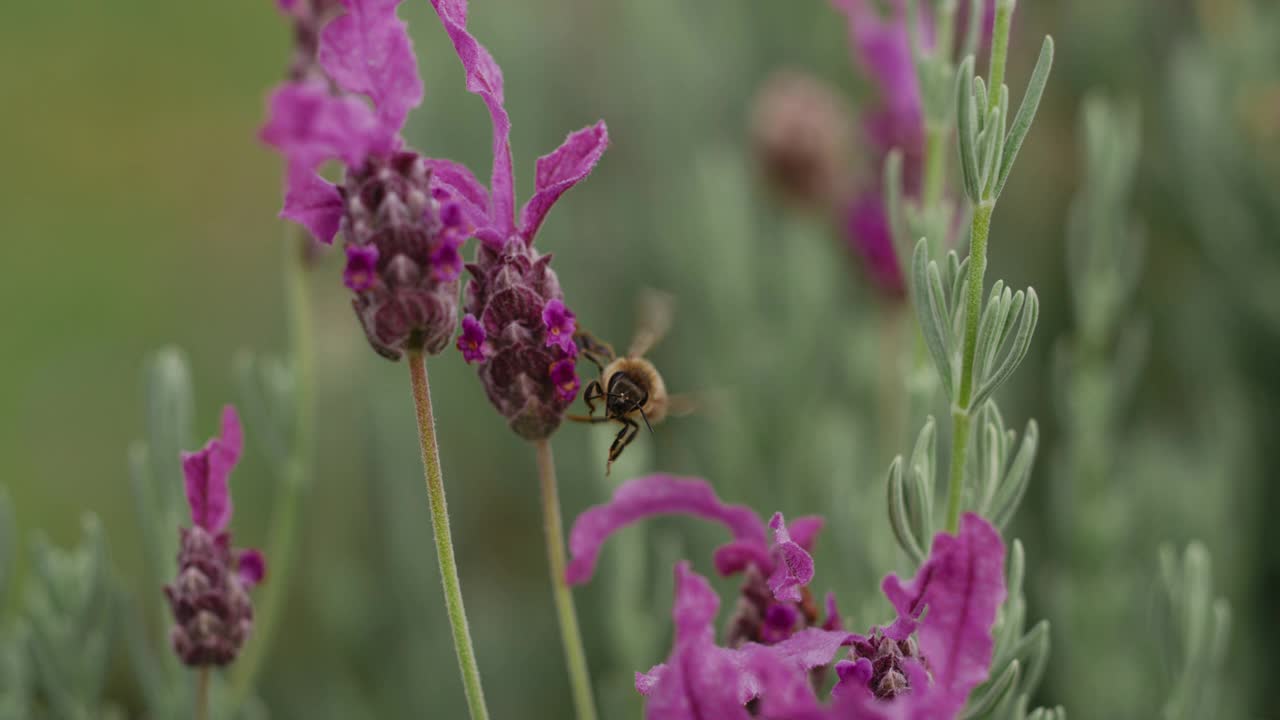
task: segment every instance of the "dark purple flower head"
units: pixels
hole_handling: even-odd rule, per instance
[[[510,120],[504,105],[503,72],[490,54],[467,30],[467,0],[431,0],[434,7],[462,63],[468,90],[483,99],[491,117],[493,162],[487,218],[476,224],[479,243],[474,262],[466,266],[471,276],[465,292],[465,311],[478,320],[493,352],[482,357],[467,353],[468,342],[458,341],[465,357],[478,363],[478,372],[488,397],[516,433],[529,440],[544,439],[556,430],[577,393],[578,381],[571,362],[578,352],[573,340],[574,314],[565,306],[558,278],[549,265],[551,258],[534,250],[534,239],[546,215],[562,194],[589,175],[608,145],[607,127],[601,122],[570,134],[559,148],[536,162],[534,194],[516,216],[513,172],[509,140]]]
[[[319,242],[330,243],[341,229],[348,250],[343,282],[354,292],[353,306],[374,350],[395,360],[407,349],[417,348],[434,355],[448,346],[457,324],[458,285],[462,264],[459,250],[464,241],[488,222],[488,193],[466,168],[446,160],[426,158],[406,148],[400,133],[409,111],[421,103],[423,91],[410,39],[395,11],[401,0],[341,0],[341,12],[325,12],[315,54],[318,71],[278,87],[270,99],[270,117],[260,136],[288,159],[287,190],[281,216],[305,226]],[[343,183],[334,186],[316,173],[328,160],[338,160],[346,167]],[[306,3],[298,0],[283,8],[293,15]]]
[[[965,514],[958,536],[937,534],[928,559],[910,582],[891,574],[882,585],[899,618],[865,636],[842,632],[833,597],[827,597],[828,619],[821,627],[803,589],[813,577],[813,563],[806,550],[821,525],[814,517],[786,525],[778,514],[769,523],[775,534],[770,547],[763,522],[747,507],[723,504],[704,481],[655,474],[622,484],[610,502],[587,510],[576,521],[570,537],[571,562],[565,579],[572,584],[584,582],[592,575],[602,543],[612,532],[646,517],[673,513],[694,515],[722,523],[735,538],[715,552],[716,566],[722,573],[746,570],[747,578],[725,648],[716,644],[713,624],[720,602],[706,581],[683,564],[677,567],[674,646],[668,662],[636,677],[637,690],[649,698],[645,716],[653,720],[768,717],[795,720],[936,720],[957,717],[972,689],[986,679],[993,654],[991,630],[1004,597],[1004,547],[997,531],[980,516]],[[839,679],[829,703],[822,703],[815,692],[815,677],[845,645],[849,656],[834,664]],[[751,632],[744,632],[745,607],[757,619]]]
[[[223,410],[221,435],[210,440],[200,451],[181,454],[187,498],[194,527],[181,529],[178,577],[164,588],[175,622],[170,636],[174,650],[184,663],[191,666],[225,665],[235,658],[252,629],[253,613],[248,591],[265,577],[265,560],[257,550],[233,550],[227,527],[233,513],[227,480],[243,449],[242,430],[235,409],[228,406]]]
[[[849,188],[851,172],[850,161],[854,145],[852,134],[854,123],[846,104],[835,91],[816,78],[794,70],[777,71],[768,79],[757,94],[751,114],[750,129],[753,151],[765,177],[775,189],[788,199],[822,207],[838,201]]]

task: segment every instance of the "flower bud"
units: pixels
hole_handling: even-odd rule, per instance
[[[850,182],[853,122],[850,112],[837,94],[817,79],[795,71],[779,71],[768,79],[757,95],[752,113],[750,133],[755,155],[767,180],[780,192],[791,200],[824,207],[843,195]]]
[[[229,537],[225,532],[214,536],[199,526],[181,530],[178,577],[164,588],[175,622],[170,634],[174,650],[184,664],[191,666],[226,665],[234,659],[252,630],[253,611],[244,580],[235,567],[238,563],[230,547]]]
[[[458,208],[436,196],[429,187],[430,172],[423,157],[411,152],[400,152],[385,156],[371,156],[358,171],[350,171],[341,189],[344,205],[342,228],[346,243],[347,262],[343,283],[356,294],[352,304],[373,348],[388,359],[397,360],[405,349],[417,348],[434,355],[446,348],[457,324],[458,278],[463,263],[458,252],[468,233]]]
[[[479,375],[491,402],[518,435],[532,441],[549,437],[558,427],[577,394],[579,382],[573,367],[577,349],[572,340],[575,327],[573,313],[566,308],[556,274],[549,266],[551,255],[541,255],[520,237],[514,235],[500,249],[481,242],[475,263],[466,266],[472,277],[466,289],[464,331],[457,344],[467,362],[479,363]]]

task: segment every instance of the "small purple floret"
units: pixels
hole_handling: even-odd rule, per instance
[[[462,331],[457,342],[457,348],[463,353],[464,361],[468,363],[485,361],[492,353],[492,346],[488,343],[486,332],[482,324],[471,314],[467,314],[462,321]]]
[[[347,245],[346,250],[347,261],[343,276],[346,287],[354,292],[362,292],[371,288],[375,283],[379,253],[377,247],[372,245],[365,246]]]
[[[558,298],[554,298],[547,303],[542,312],[542,320],[546,329],[545,347],[559,347],[568,357],[576,356],[577,348],[573,336],[576,329],[575,314],[565,306],[564,302]]]
[[[564,358],[554,363],[550,370],[551,381],[555,386],[558,397],[564,402],[571,403],[576,396],[580,386],[580,382],[575,370],[575,361],[571,358]]]

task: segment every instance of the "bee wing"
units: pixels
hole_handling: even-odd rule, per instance
[[[648,353],[667,333],[670,329],[674,312],[674,298],[671,294],[651,289],[645,289],[641,293],[638,303],[638,313],[636,330],[628,353],[629,357],[641,357]]]

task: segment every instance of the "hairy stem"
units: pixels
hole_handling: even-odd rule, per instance
[[[198,670],[196,693],[194,703],[194,716],[195,720],[207,720],[208,715],[210,672],[209,667],[202,667]]]
[[[271,563],[270,581],[264,585],[262,597],[256,609],[254,634],[236,664],[231,683],[231,706],[238,710],[248,698],[277,628],[289,586],[300,507],[310,473],[313,443],[314,373],[311,300],[308,284],[309,271],[306,256],[311,239],[306,230],[291,225],[291,232],[284,245],[284,277],[286,289],[286,318],[290,343],[289,353],[294,377],[293,437],[290,458],[273,468],[278,480],[279,494],[274,503],[266,554]]]
[[[953,407],[953,443],[948,488],[947,531],[954,533],[957,529],[972,414],[974,408],[970,407],[973,393],[977,335],[982,307],[984,277],[987,260],[987,245],[994,202],[986,201],[975,206],[972,221],[964,318],[965,322],[960,388]]]
[[[411,350],[408,354],[412,391],[415,404],[420,444],[431,514],[432,526],[448,615],[452,631],[457,659],[472,720],[485,720],[489,717],[464,607],[453,546],[436,437],[425,359],[421,350]]]
[[[1016,0],[997,0],[993,32],[988,75],[989,81],[989,110],[999,106],[999,91],[1004,82],[1011,22],[1011,18],[1016,4]]]
[[[544,529],[554,600],[558,616],[566,664],[569,674],[577,720],[597,720],[589,673],[572,593],[565,580],[566,558],[554,460],[549,440],[545,438],[536,442],[537,462],[540,481]]]

